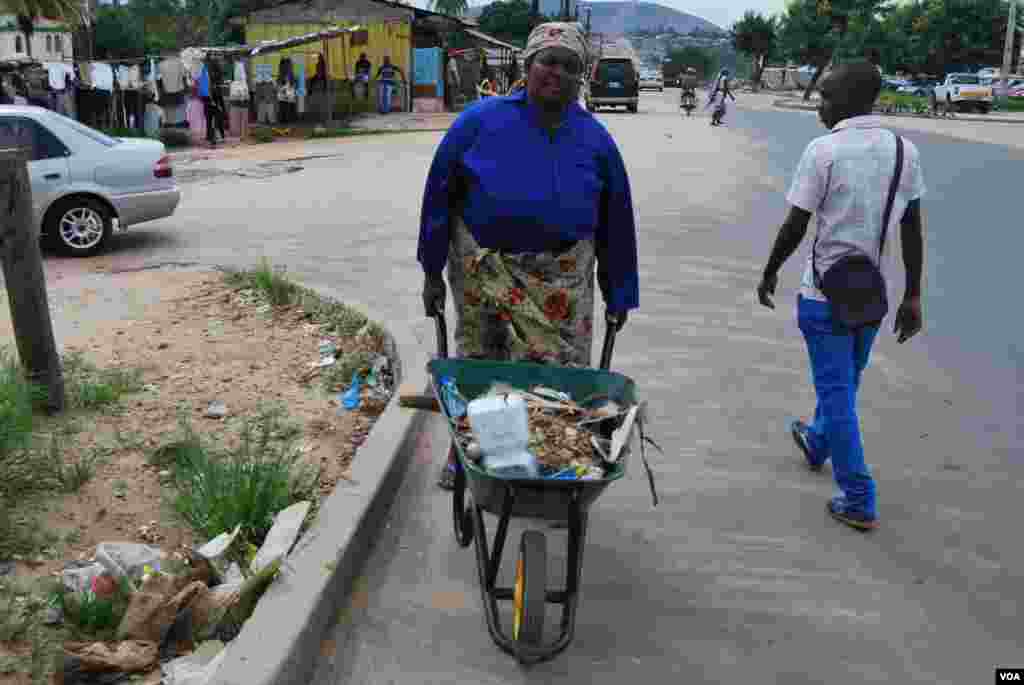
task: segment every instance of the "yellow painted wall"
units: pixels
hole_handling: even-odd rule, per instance
[[[336,80],[351,79],[354,74],[354,66],[361,53],[365,52],[373,67],[374,76],[386,55],[390,56],[392,63],[400,67],[408,79],[411,72],[411,26],[406,22],[380,23],[359,26],[369,31],[367,45],[350,46],[351,35],[344,35],[328,40],[325,57],[328,63],[328,77]],[[352,22],[334,22],[319,24],[265,24],[249,23],[246,27],[246,43],[253,45],[265,40],[278,40],[307,34],[337,26],[349,26]],[[294,63],[304,59],[307,80],[314,74],[318,55],[324,52],[324,44],[322,40],[253,59],[254,64],[273,64],[276,79],[278,66],[282,57],[289,56]]]

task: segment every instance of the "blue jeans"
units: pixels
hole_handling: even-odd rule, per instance
[[[390,112],[394,86],[393,82],[382,80],[378,82],[377,92],[378,110],[381,114],[386,114]]]
[[[867,514],[877,517],[876,488],[870,470],[865,461],[857,410],[857,399],[862,373],[868,363],[872,347],[878,332],[878,327],[865,327],[854,331],[833,320],[829,303],[799,297],[798,303],[798,323],[807,343],[817,400],[817,405],[809,437],[811,452],[821,461],[831,458],[835,480],[850,504]]]

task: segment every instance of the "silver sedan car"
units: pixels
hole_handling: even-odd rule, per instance
[[[0,148],[22,147],[27,150],[35,219],[45,241],[64,253],[77,256],[88,256],[100,251],[111,235],[125,231],[129,226],[173,215],[180,200],[180,193],[174,180],[172,167],[164,145],[154,140],[113,138],[71,119],[42,108],[19,106],[0,106]]]

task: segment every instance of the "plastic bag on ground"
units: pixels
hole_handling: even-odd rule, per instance
[[[103,542],[98,545],[96,551],[96,561],[103,565],[111,575],[116,577],[127,576],[134,578],[142,577],[144,567],[148,565],[154,568],[158,568],[161,557],[161,551],[157,548],[141,544],[125,542]]]

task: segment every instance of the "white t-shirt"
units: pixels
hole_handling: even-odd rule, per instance
[[[883,128],[881,117],[867,115],[846,119],[835,126],[830,134],[815,139],[807,147],[798,165],[787,199],[789,203],[816,215],[818,275],[822,276],[839,259],[854,253],[868,256],[877,263],[883,215],[896,161],[896,139],[893,133]],[[900,222],[910,202],[924,196],[925,188],[917,147],[904,137],[903,167],[888,226],[885,255],[892,255],[898,238]],[[807,298],[826,302],[825,297],[815,285],[809,252],[801,286],[801,294]]]

